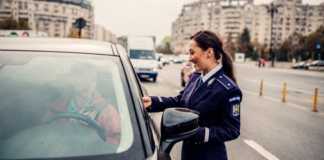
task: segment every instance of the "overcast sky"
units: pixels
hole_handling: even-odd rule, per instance
[[[176,19],[181,11],[182,5],[188,3],[192,2],[197,0],[92,0],[95,9],[95,23],[105,26],[106,28],[110,30],[118,36],[121,35],[131,34],[134,35],[155,35],[158,39],[158,43],[165,36],[171,34],[171,26],[172,22]],[[305,3],[318,4],[324,0],[304,0]],[[256,4],[264,3],[268,3],[272,0],[255,0]]]

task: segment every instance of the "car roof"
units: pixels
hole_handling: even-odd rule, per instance
[[[113,52],[112,46],[113,48],[112,43],[100,41],[83,39],[60,38],[25,38],[1,37],[0,40],[0,50],[28,51],[61,52],[85,53],[92,54],[117,55],[118,53]]]

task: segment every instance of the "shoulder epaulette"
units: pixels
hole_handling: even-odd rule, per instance
[[[229,77],[224,74],[223,74],[221,75],[220,75],[216,78],[217,80],[222,86],[228,90],[229,90],[235,87],[236,85]]]

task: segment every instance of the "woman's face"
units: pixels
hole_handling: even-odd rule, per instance
[[[207,63],[205,63],[207,59],[205,51],[202,50],[198,45],[196,41],[192,40],[191,40],[189,44],[189,60],[193,63],[196,70],[196,71],[200,72],[204,70],[205,70],[206,66],[204,65]]]

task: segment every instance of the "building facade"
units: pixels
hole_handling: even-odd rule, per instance
[[[274,3],[276,7],[278,12],[274,17],[273,24],[273,33],[272,38],[274,47],[278,47],[282,43],[290,36],[292,36],[297,33],[303,35],[307,35],[315,31],[322,25],[324,25],[324,3],[317,5],[310,5],[302,4],[302,0],[284,0],[286,1],[279,0],[275,0]]]
[[[85,0],[1,0],[0,7],[0,21],[8,18],[12,18],[17,21],[25,21],[33,31],[41,32],[45,32],[51,37],[69,37],[73,28],[73,24],[77,18],[81,18],[86,19],[87,25],[83,28],[82,33],[82,38],[86,38],[90,39],[94,38],[94,15],[93,8],[89,2]]]
[[[171,46],[176,53],[183,53],[191,35],[198,31],[207,29],[215,32],[224,42],[229,41],[235,42],[241,34],[244,28],[248,28],[250,32],[252,42],[262,45],[270,46],[271,41],[274,47],[278,46],[283,42],[291,35],[295,33],[299,33],[305,35],[315,31],[319,27],[324,24],[324,3],[317,5],[310,5],[302,4],[301,0],[276,0],[273,2],[278,12],[274,16],[272,22],[268,4],[258,5],[254,5],[253,0],[201,0],[199,1],[184,5],[181,12],[172,25],[172,30],[171,34],[172,40]]]
[[[95,25],[94,38],[95,40],[104,41],[115,43],[117,42],[117,38],[116,35],[114,35],[111,31],[100,25]]]

